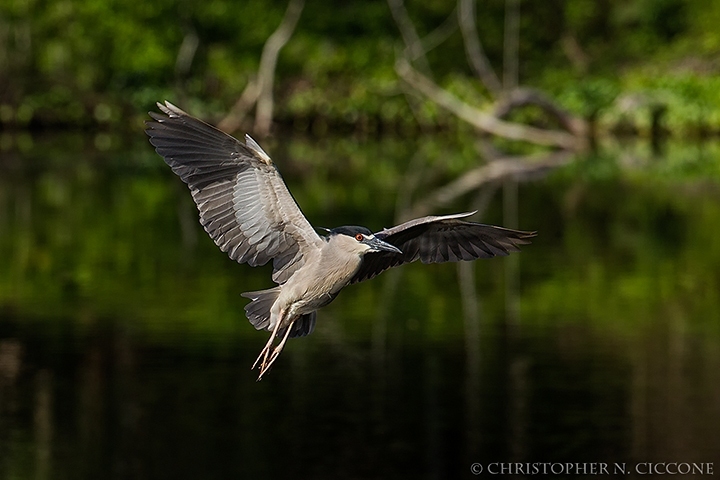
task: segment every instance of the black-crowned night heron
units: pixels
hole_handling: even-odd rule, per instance
[[[392,267],[420,259],[424,263],[437,263],[495,257],[519,250],[518,245],[527,244],[536,233],[513,230],[460,220],[473,213],[423,217],[374,233],[364,227],[346,226],[329,230],[321,237],[304,216],[286,186],[271,159],[253,139],[247,135],[243,143],[167,102],[158,106],[165,115],[151,112],[146,131],[157,152],[189,188],[200,213],[200,222],[215,243],[235,261],[257,267],[273,260],[272,279],[278,286],[266,290],[242,293],[252,301],[245,307],[247,317],[255,328],[271,331],[271,336],[252,367],[260,366],[259,380],[280,354],[288,338],[304,336],[312,332],[316,321],[316,311],[331,302],[345,286],[369,279]]]

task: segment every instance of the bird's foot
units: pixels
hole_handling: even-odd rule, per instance
[[[260,381],[267,370],[271,367],[282,351],[286,342],[289,337],[289,334],[294,321],[288,326],[280,342],[277,346],[273,347],[274,340],[278,337],[277,333],[280,322],[274,328],[270,338],[260,353],[253,365],[252,370],[259,364],[260,372],[257,380]]]
[[[261,351],[259,355],[253,364],[251,369],[255,369],[259,363],[261,372],[258,381],[260,378],[266,369],[268,365],[268,359],[272,346],[272,342],[274,339],[274,334],[270,339],[270,340]]]

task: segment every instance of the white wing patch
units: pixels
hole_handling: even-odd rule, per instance
[[[250,135],[246,134],[245,137],[246,142],[246,146],[255,152],[259,157],[262,160],[268,165],[272,165],[272,161],[270,157]]]

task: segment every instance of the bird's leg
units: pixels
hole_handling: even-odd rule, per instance
[[[260,377],[262,374],[266,368],[267,362],[270,355],[271,348],[276,337],[281,323],[282,317],[282,313],[274,328],[268,341],[260,353],[253,365],[251,369],[254,369],[258,364],[262,358],[261,368],[261,372]]]
[[[260,367],[260,373],[258,378],[258,382],[267,370],[268,370],[278,357],[282,350],[289,336],[292,327],[294,323],[294,319],[287,327],[283,337],[280,343],[275,347],[270,355],[269,360],[267,358],[267,351],[265,355],[266,357],[263,361]]]
[[[286,342],[289,337],[290,332],[295,321],[293,320],[288,326],[283,337],[281,341],[274,349],[270,357],[268,366],[274,362],[281,352]]]

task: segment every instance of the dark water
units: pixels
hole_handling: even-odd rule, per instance
[[[716,145],[671,146],[660,156],[625,147],[584,159],[530,182],[497,186],[482,219],[540,231],[537,241],[515,257],[457,265],[411,265],[348,289],[320,313],[317,330],[308,338],[291,341],[270,374],[260,383],[249,367],[267,339],[244,319],[241,292],[270,287],[269,270],[237,265],[218,251],[199,226],[189,194],[141,138],[123,142],[115,137],[67,135],[47,139],[4,135],[0,163],[0,478],[193,478],[473,478],[470,465],[498,462],[595,462],[624,464],[632,476],[647,478],[648,462],[720,463],[720,151]],[[268,146],[305,213],[315,225],[364,224],[375,230],[392,223],[397,208],[473,166],[474,154],[455,139],[439,138],[421,141],[337,139],[317,143],[299,138]],[[475,202],[472,195],[437,213],[468,210]],[[410,180],[416,185],[410,192],[397,186]]]

